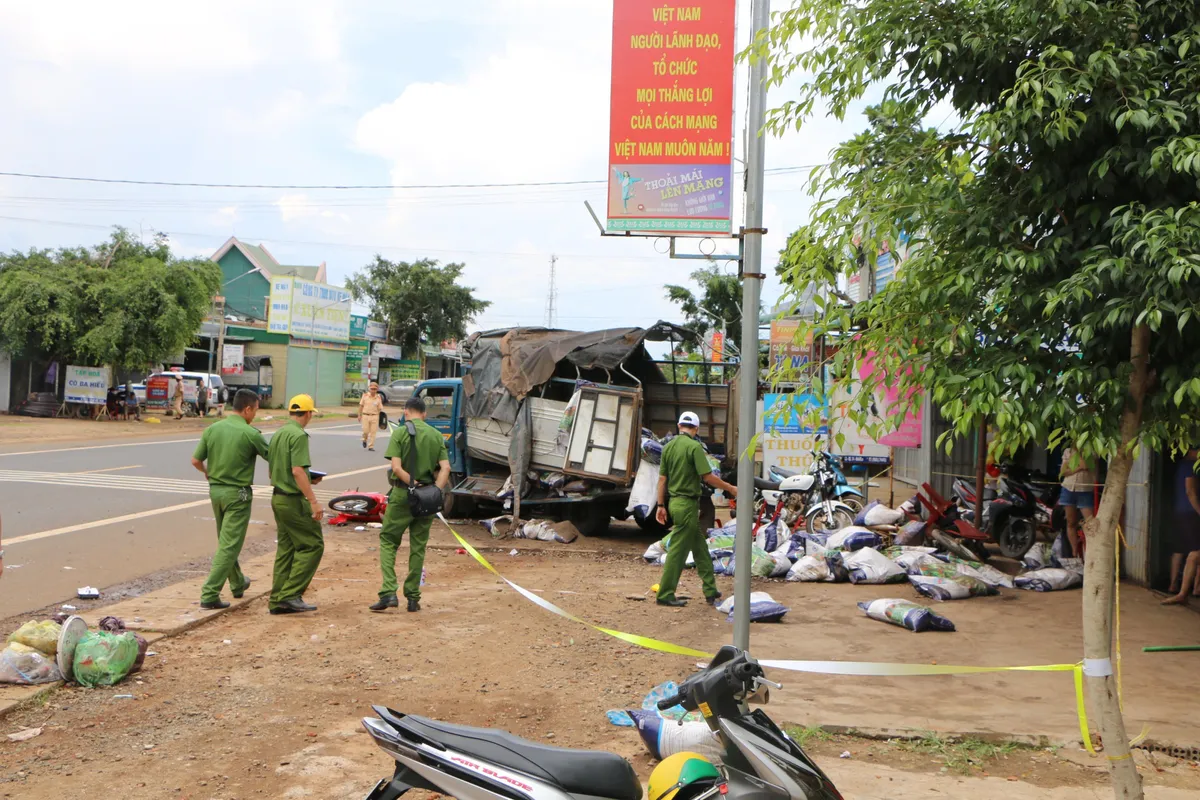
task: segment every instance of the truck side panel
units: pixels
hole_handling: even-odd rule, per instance
[[[553,471],[562,471],[566,442],[558,443],[558,430],[568,403],[538,398],[530,398],[530,410],[533,423],[533,437],[532,468]],[[511,435],[512,425],[481,417],[467,418],[467,447],[470,457],[507,466]]]

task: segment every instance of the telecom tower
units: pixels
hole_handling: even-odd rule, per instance
[[[549,284],[546,305],[546,328],[556,328],[557,316],[556,299],[557,301],[556,269],[557,255],[551,255],[550,261]]]

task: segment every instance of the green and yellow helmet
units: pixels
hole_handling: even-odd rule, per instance
[[[690,752],[681,752],[664,759],[652,772],[648,787],[648,800],[691,800],[716,785],[722,782],[723,778],[714,764],[703,756]]]

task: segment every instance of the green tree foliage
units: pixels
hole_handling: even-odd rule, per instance
[[[221,285],[220,268],[209,260],[178,260],[171,255],[165,236],[157,235],[151,244],[143,244],[118,227],[107,242],[91,248],[37,250],[0,257],[0,345],[18,354],[89,364],[114,366],[119,374],[146,367],[180,351],[193,340]]]
[[[680,306],[685,321],[683,326],[697,333],[701,339],[707,339],[712,331],[721,331],[723,324],[727,334],[726,347],[740,338],[741,328],[741,286],[737,276],[724,273],[715,263],[696,269],[690,276],[698,288],[698,293],[685,286],[666,285],[667,298]],[[684,345],[688,352],[694,352],[698,347],[697,343],[689,342]]]
[[[459,263],[439,264],[437,260],[421,259],[413,262],[389,261],[377,255],[372,263],[348,280],[347,287],[358,301],[368,303],[373,317],[387,322],[393,340],[398,341],[406,353],[418,353],[422,341],[433,342],[466,338],[468,324],[489,306],[491,302],[477,299],[472,288],[458,285],[465,265]]]
[[[879,367],[859,396],[866,403],[877,384],[889,382],[927,393],[963,435],[988,418],[996,431],[995,449],[1007,453],[1028,442],[1069,443],[1109,464],[1103,502],[1089,528],[1084,620],[1087,658],[1108,658],[1107,622],[1117,524],[1135,449],[1178,450],[1195,441],[1200,425],[1200,324],[1200,26],[1195,2],[1088,2],[1084,0],[861,0],[798,0],[752,50],[770,59],[773,84],[799,73],[808,78],[797,96],[774,111],[769,125],[776,133],[811,123],[819,109],[840,117],[872,87],[885,86],[881,101],[868,111],[869,129],[834,150],[831,162],[811,179],[817,201],[810,223],[792,235],[782,256],[792,288],[825,292],[858,268],[851,256],[856,233],[868,252],[907,231],[914,239],[898,279],[869,301],[849,307],[819,293],[814,334],[860,329],[838,352],[839,373],[851,381],[850,362],[874,351]],[[1089,679],[1119,798],[1142,796],[1129,753],[1111,677]],[[890,409],[894,422],[920,395]]]

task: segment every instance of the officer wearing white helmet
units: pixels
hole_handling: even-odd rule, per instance
[[[704,483],[721,489],[729,496],[736,497],[736,488],[713,473],[702,445],[698,440],[699,418],[694,412],[684,412],[678,420],[679,434],[667,443],[661,454],[657,518],[660,524],[667,525],[668,509],[673,526],[668,542],[667,554],[657,596],[658,605],[677,607],[686,605],[686,601],[676,598],[675,591],[689,552],[693,554],[696,570],[701,580],[706,601],[713,605],[721,596],[716,585],[714,572],[705,536],[700,527],[699,505]]]

